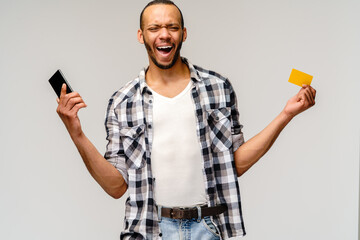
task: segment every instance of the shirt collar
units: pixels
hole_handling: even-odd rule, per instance
[[[193,82],[200,82],[201,80],[198,72],[194,66],[184,57],[181,57],[181,59],[188,67],[190,71],[190,77]],[[148,68],[148,67],[141,69],[139,76],[140,91],[143,95],[144,91],[148,90],[148,87],[145,80],[145,75]]]

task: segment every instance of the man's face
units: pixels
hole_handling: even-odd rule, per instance
[[[138,30],[138,39],[140,43],[144,43],[148,53],[148,55],[152,62],[158,67],[162,69],[168,69],[172,67],[180,57],[180,50],[183,42],[186,38],[186,29],[181,29],[181,18],[180,13],[175,6],[171,5],[158,4],[150,6],[143,12],[143,30]]]

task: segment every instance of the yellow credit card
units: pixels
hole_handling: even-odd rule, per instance
[[[312,81],[313,77],[313,76],[310,75],[295,69],[292,69],[292,71],[290,75],[289,82],[297,85],[301,87],[302,87],[303,84],[310,85]]]

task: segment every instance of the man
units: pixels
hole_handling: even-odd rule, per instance
[[[149,3],[141,14],[138,35],[139,42],[145,45],[149,59],[149,67],[140,72],[139,77],[128,83],[111,97],[107,110],[106,125],[108,143],[105,158],[101,155],[83,133],[77,114],[78,110],[87,106],[77,92],[67,94],[64,85],[57,110],[90,173],[106,192],[114,198],[120,198],[127,190],[130,197],[126,200],[125,229],[121,234],[121,239],[224,239],[245,235],[241,211],[240,195],[237,177],[242,175],[266,153],[282,130],[293,117],[315,104],[315,90],[309,86],[304,86],[295,96],[290,99],[283,110],[264,130],[244,144],[236,101],[235,93],[229,81],[218,74],[193,65],[187,59],[180,57],[180,49],[187,36],[181,11],[173,2],[166,0],[156,0]]]

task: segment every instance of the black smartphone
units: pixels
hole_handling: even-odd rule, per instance
[[[70,93],[74,91],[72,89],[70,86],[63,75],[60,69],[58,70],[57,70],[49,80],[49,82],[57,95],[60,99],[61,90],[63,83],[65,83],[67,87],[66,89],[66,93]]]

